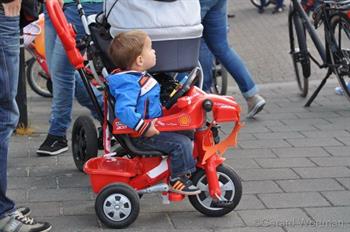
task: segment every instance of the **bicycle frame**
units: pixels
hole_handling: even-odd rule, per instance
[[[40,66],[44,71],[46,75],[47,76],[41,75],[39,76],[45,79],[50,79],[50,77],[47,63],[45,57],[44,57],[40,54],[38,52],[33,44],[31,44],[24,48],[33,56],[33,58],[37,61]]]
[[[300,18],[301,16],[303,26],[305,27],[313,42],[323,62],[322,66],[319,64],[315,58],[310,55],[310,53],[308,54],[311,59],[312,60],[321,68],[327,67],[326,62],[327,64],[326,48],[322,43],[314,27],[311,23],[308,16],[304,10],[301,4],[302,3],[297,0],[292,0],[291,5],[292,3],[292,11],[289,15],[289,20],[292,20],[292,18],[295,14],[299,14]],[[330,26],[328,22],[324,22],[325,24],[324,28],[325,32],[326,42],[326,46],[328,46],[327,33],[327,29],[330,29]],[[329,17],[327,10],[326,13],[326,17]]]
[[[323,62],[321,63],[307,51],[301,51],[301,54],[294,54],[295,55],[300,55],[296,57],[301,59],[305,58],[305,54],[320,68],[328,68],[328,71],[326,75],[323,79],[318,87],[314,92],[305,105],[305,107],[309,107],[320,91],[326,82],[328,78],[331,74],[335,72],[336,67],[332,64],[331,59],[331,54],[337,53],[338,49],[335,37],[333,33],[333,29],[331,25],[331,17],[336,14],[339,9],[333,8],[332,4],[334,4],[332,1],[324,2],[324,4],[320,6],[320,12],[316,13],[316,17],[318,16],[322,17],[319,19],[315,19],[318,24],[317,20],[322,20],[321,23],[323,23],[324,27],[325,45],[323,45],[314,27],[311,23],[300,1],[298,0],[291,0],[291,10],[289,14],[289,25],[291,45],[291,54],[293,54],[293,46],[295,40],[294,35],[292,31],[293,29],[292,25],[294,17],[298,17],[301,19],[301,23],[304,28],[298,28],[300,29],[304,29],[305,35],[307,31],[311,38]],[[305,72],[308,74],[304,74],[304,78],[308,78],[310,76],[310,72]],[[334,13],[331,10],[336,9]],[[296,28],[299,25],[295,25]]]

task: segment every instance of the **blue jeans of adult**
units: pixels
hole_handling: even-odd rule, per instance
[[[260,0],[260,9],[263,9],[265,7],[266,1],[267,0]]]
[[[192,154],[193,150],[192,140],[185,133],[165,132],[159,133],[161,134],[146,138],[148,137],[133,138],[132,140],[134,145],[140,149],[151,150],[157,150],[169,155],[170,159],[170,165],[171,175],[173,178],[194,172],[196,170],[195,166],[195,162]]]
[[[276,8],[282,8],[283,6],[283,1],[285,0],[276,0]]]
[[[7,182],[7,163],[9,139],[18,122],[19,114],[15,98],[17,93],[19,70],[19,17],[9,17],[0,12],[0,84],[1,88],[0,95],[0,218],[7,212],[14,208],[14,202],[6,196]]]
[[[228,71],[237,83],[240,90],[245,98],[253,96],[258,92],[258,88],[255,84],[250,73],[242,60],[235,50],[229,47],[229,44],[227,38],[227,0],[200,0],[202,23],[204,27],[203,38],[208,47],[213,54]],[[204,79],[208,82],[212,80],[212,72],[211,68],[213,63],[212,59],[208,55],[208,50],[202,44],[200,52],[200,62],[201,62],[204,74]]]
[[[52,78],[53,87],[52,110],[50,120],[49,134],[57,136],[65,136],[66,132],[70,125],[72,118],[72,108],[74,95],[80,104],[88,108],[92,113],[95,118],[97,118],[97,114],[94,106],[90,98],[87,93],[79,74],[70,63],[60,40],[47,13],[45,13],[45,41],[46,57],[50,74]],[[77,33],[77,39],[81,39],[85,34],[82,23],[77,11],[75,3],[65,4],[64,13],[68,22],[75,26]],[[82,5],[87,16],[98,13],[102,11],[102,3],[83,3]],[[100,104],[102,104],[103,97],[101,92],[95,89],[93,90]]]

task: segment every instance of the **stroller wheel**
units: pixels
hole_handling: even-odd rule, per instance
[[[138,216],[140,207],[139,197],[136,191],[128,185],[121,183],[112,184],[104,188],[98,195],[95,202],[95,210],[98,217],[102,223],[111,228],[119,229],[126,227],[135,221]]]
[[[195,173],[192,179],[193,184],[201,189],[201,193],[197,195],[189,196],[190,202],[194,208],[203,214],[208,216],[215,217],[219,217],[225,215],[233,210],[237,206],[240,201],[242,193],[242,187],[241,182],[239,176],[235,173],[233,169],[229,167],[224,165],[217,166],[217,173],[222,193],[223,200],[220,202],[216,202],[210,197],[208,189],[208,184],[206,176],[204,170],[200,170]]]
[[[76,120],[73,126],[72,135],[72,146],[73,158],[76,166],[78,170],[83,171],[83,167],[85,163],[90,159],[97,156],[98,150],[98,145],[97,134],[96,129],[94,123],[90,117],[86,116],[79,116]]]

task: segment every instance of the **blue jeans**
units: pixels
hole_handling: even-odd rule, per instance
[[[282,8],[283,6],[283,1],[285,0],[276,0],[276,8]]]
[[[47,13],[45,15],[45,41],[46,57],[51,77],[52,77],[53,89],[52,110],[50,120],[49,134],[60,136],[66,135],[66,132],[70,125],[72,118],[72,113],[73,97],[75,96],[80,104],[88,108],[96,119],[97,115],[94,106],[78,73],[70,63],[66,55],[66,53]],[[81,39],[85,34],[84,29],[77,11],[75,3],[65,5],[65,10],[64,12],[68,22],[74,25],[77,31],[77,39]],[[82,3],[86,16],[98,13],[102,11],[102,3]],[[102,93],[94,88],[94,92],[100,104],[102,104],[103,98]]]
[[[6,197],[7,181],[7,162],[9,139],[18,122],[19,114],[15,98],[17,93],[19,70],[19,17],[8,17],[1,13],[0,14],[0,84],[1,88],[0,95],[0,218],[7,212],[14,208],[14,202]]]
[[[136,138],[132,138],[133,144],[140,149],[151,150],[155,150],[163,152],[169,155],[170,159],[170,164],[171,176],[174,177],[182,176],[183,175],[194,172],[196,170],[195,166],[195,162],[193,156],[193,148],[192,141],[189,136],[182,133],[168,132],[161,132],[160,134],[148,138],[144,137]]]
[[[228,71],[237,83],[244,97],[250,97],[255,95],[259,90],[252,79],[251,75],[247,68],[237,53],[231,48],[229,46],[227,38],[227,0],[200,0],[202,23],[204,27],[203,36],[204,40],[212,53]],[[212,80],[212,73],[211,69],[213,61],[208,68],[208,53],[202,45],[200,52],[200,62],[201,62],[204,74],[204,79],[208,82]]]
[[[263,9],[265,7],[266,1],[267,0],[260,0],[260,5],[261,3],[260,9]]]

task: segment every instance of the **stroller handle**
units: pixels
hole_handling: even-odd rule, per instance
[[[84,68],[84,59],[80,52],[76,47],[76,39],[75,41],[76,34],[71,24],[68,23],[64,14],[62,8],[57,0],[46,0],[46,6],[49,16],[58,36],[60,39],[67,54],[68,58],[73,66],[77,69],[81,69]]]

